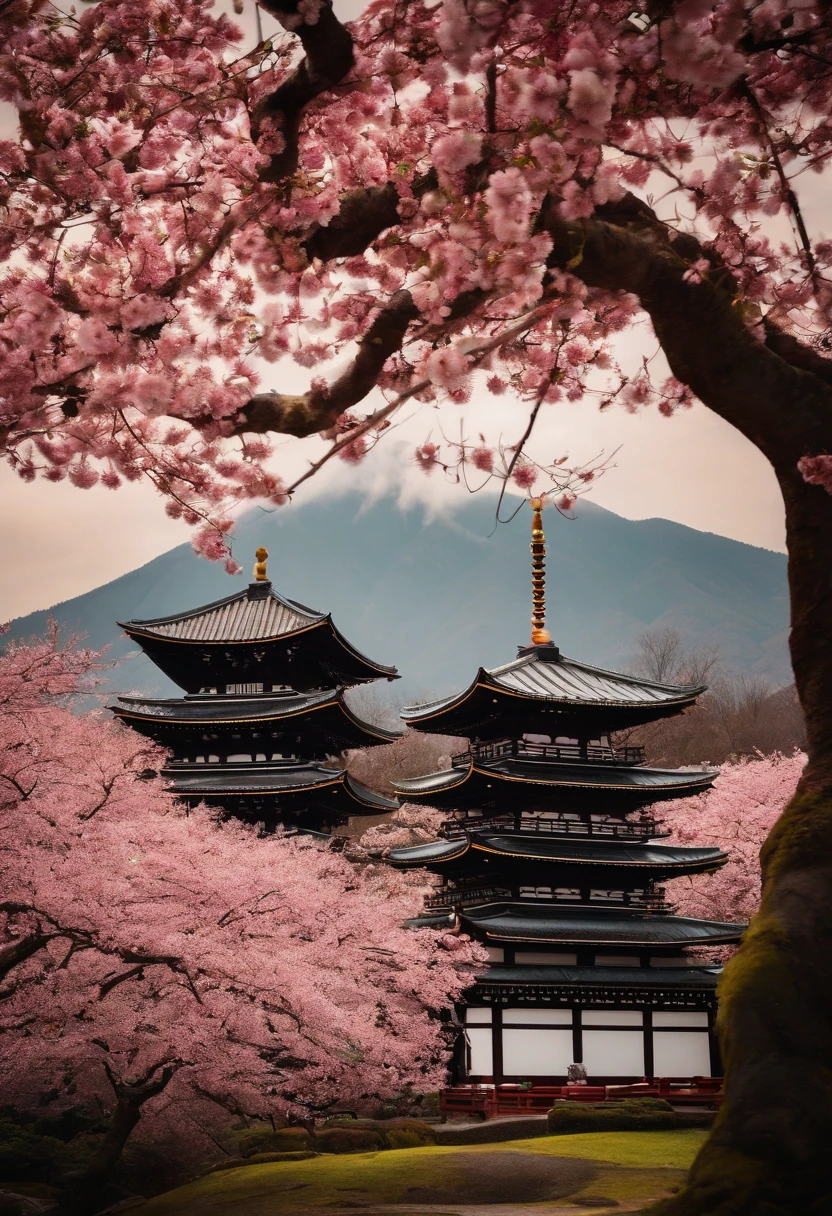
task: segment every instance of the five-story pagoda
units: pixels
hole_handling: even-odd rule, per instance
[[[403,718],[412,729],[470,738],[468,751],[453,757],[449,770],[398,782],[400,797],[454,813],[435,842],[391,851],[388,862],[401,868],[424,867],[440,876],[418,925],[458,925],[486,946],[491,961],[477,976],[464,1008],[465,1048],[458,1079],[564,1083],[570,1063],[583,1063],[592,1082],[718,1075],[720,1070],[713,1028],[718,967],[702,960],[702,949],[737,942],[745,926],[679,917],[666,901],[664,883],[674,877],[712,871],[727,859],[719,849],[666,846],[654,842],[665,834],[652,806],[662,800],[695,795],[711,786],[716,770],[668,770],[645,766],[642,748],[616,746],[617,731],[684,711],[705,689],[678,687],[608,671],[564,657],[551,641],[544,624],[544,543],[540,499],[532,499],[533,612],[531,645],[521,647],[515,661],[491,670],[480,669],[470,686],[459,694],[404,709]]]
[[[240,592],[191,611],[150,620],[132,620],[121,625],[151,660],[187,694],[175,700],[120,696],[112,712],[136,730],[172,750],[174,757],[165,772],[173,792],[190,803],[203,801],[273,830],[278,825],[327,832],[353,815],[382,814],[396,809],[397,803],[361,785],[334,758],[347,748],[362,748],[390,742],[398,735],[360,720],[344,701],[344,688],[377,680],[399,678],[395,668],[373,662],[355,649],[336,628],[330,616],[279,595],[266,575],[267,550],[258,548],[253,582]]]

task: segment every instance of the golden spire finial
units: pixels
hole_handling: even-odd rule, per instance
[[[256,562],[253,572],[254,580],[258,582],[264,581],[268,581],[266,562],[269,555],[267,550],[263,547],[259,547],[256,551]]]
[[[549,643],[552,639],[545,627],[545,538],[543,530],[541,513],[544,505],[543,497],[529,499],[533,514],[530,550],[532,555],[532,598],[531,641],[533,645]]]

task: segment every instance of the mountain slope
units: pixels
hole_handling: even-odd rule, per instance
[[[494,529],[494,501],[482,494],[468,499],[449,516],[426,519],[422,506],[402,510],[389,499],[368,503],[354,495],[266,513],[255,510],[241,522],[234,546],[239,561],[248,568],[258,544],[270,549],[269,575],[283,594],[332,613],[339,627],[355,645],[383,663],[396,663],[404,678],[395,691],[404,696],[445,692],[469,683],[478,666],[509,661],[528,637],[530,608],[529,511],[524,507],[512,523]],[[638,635],[647,628],[666,624],[679,630],[686,645],[718,645],[728,665],[782,684],[791,680],[787,651],[788,605],[785,556],[659,519],[630,521],[585,501],[572,522],[551,511],[546,512],[548,622],[553,638],[565,653],[607,666],[624,666],[633,656]],[[134,655],[114,670],[110,682],[115,689],[170,692],[173,686],[122,637],[115,621],[151,617],[191,608],[239,590],[247,576],[232,578],[182,545],[108,584],[52,608],[52,614],[68,628],[85,632],[92,646],[111,645],[110,657]],[[42,632],[49,614],[44,610],[12,622],[15,637]]]

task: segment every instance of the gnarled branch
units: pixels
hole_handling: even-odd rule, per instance
[[[269,164],[259,173],[262,181],[276,183],[291,177],[297,169],[299,128],[303,112],[311,101],[343,80],[354,64],[353,38],[333,13],[332,0],[324,0],[314,25],[303,22],[292,31],[301,41],[305,55],[291,76],[263,101],[254,117],[255,131],[262,117],[277,118],[285,141],[284,150],[272,156]],[[298,15],[298,0],[259,0],[260,6],[281,22],[287,15]]]
[[[274,431],[304,437],[328,428],[349,408],[365,397],[376,385],[386,360],[399,349],[408,327],[419,313],[408,291],[402,291],[395,294],[389,303],[379,314],[361,339],[357,355],[346,371],[325,391],[313,390],[300,396],[276,393],[258,394],[249,401],[242,412],[234,433],[265,433]]]

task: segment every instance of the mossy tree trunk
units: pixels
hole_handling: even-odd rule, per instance
[[[726,1069],[725,1103],[713,1131],[694,1164],[685,1192],[656,1210],[664,1216],[823,1216],[832,1211],[832,896],[832,786],[830,732],[832,721],[832,674],[829,655],[832,647],[832,500],[823,490],[780,476],[787,507],[793,615],[791,643],[796,678],[807,719],[810,757],[799,788],[762,848],[763,900],[737,955],[728,964],[720,984],[719,1030]]]
[[[683,281],[688,260],[703,253],[689,237],[668,243],[664,229],[637,200],[625,200],[624,206],[580,227],[561,223],[555,214],[543,218],[555,237],[555,261],[580,260],[576,272],[590,284],[634,292],[648,312],[672,370],[710,408],[735,426],[767,456],[778,478],[785,504],[791,610],[790,646],[796,684],[807,725],[808,762],[799,787],[762,849],[763,902],[736,956],[726,968],[720,987],[719,1029],[726,1068],[725,1102],[713,1131],[696,1160],[684,1192],[655,1209],[664,1216],[816,1216],[832,1212],[832,728],[832,495],[805,482],[796,467],[801,456],[832,452],[832,362],[770,326],[763,343],[748,327],[748,314],[729,273],[717,263],[701,285]]]

